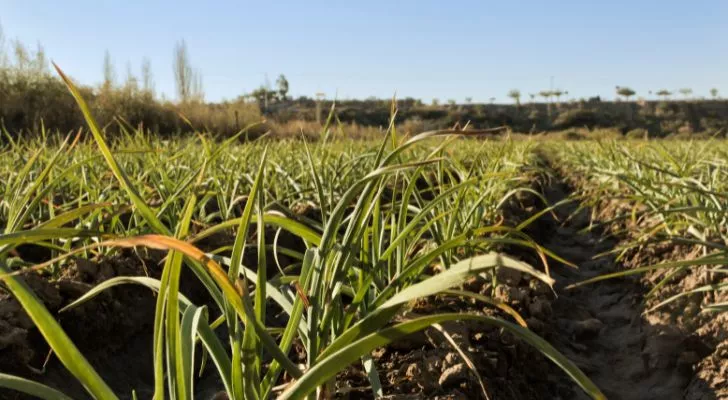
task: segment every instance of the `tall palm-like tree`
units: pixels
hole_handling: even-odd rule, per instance
[[[517,89],[513,89],[508,92],[508,97],[512,98],[516,104],[519,109],[520,107],[520,102],[521,92]]]
[[[628,87],[615,86],[616,91],[617,95],[623,96],[627,102],[628,102],[630,97],[636,94],[636,92],[632,89]]]

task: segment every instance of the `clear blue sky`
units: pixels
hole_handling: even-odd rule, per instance
[[[425,99],[464,99],[508,101],[506,94],[513,87],[525,94],[549,88],[551,75],[555,87],[570,91],[570,97],[585,97],[598,94],[612,99],[615,85],[630,86],[643,96],[651,89],[691,87],[698,96],[707,96],[709,88],[717,86],[723,95],[728,95],[728,0],[717,0],[513,1],[396,1],[138,1],[72,0],[68,1],[0,0],[0,21],[7,37],[29,43],[42,42],[49,56],[67,72],[84,83],[95,84],[101,82],[104,50],[109,49],[119,77],[123,77],[129,61],[137,73],[143,56],[150,57],[158,91],[174,97],[172,58],[174,44],[183,37],[187,42],[193,65],[202,71],[207,100],[231,99],[262,84],[267,74],[272,83],[280,72],[288,76],[293,96],[325,92],[329,97],[350,98],[409,96]]]

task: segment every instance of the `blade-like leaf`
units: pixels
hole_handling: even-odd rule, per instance
[[[45,385],[19,377],[6,374],[0,373],[0,387],[15,390],[34,397],[45,400],[73,400],[61,392]]]
[[[415,332],[425,329],[432,325],[449,321],[465,321],[470,320],[482,322],[507,330],[536,348],[563,370],[589,395],[595,399],[607,399],[604,395],[579,368],[543,339],[529,330],[508,322],[488,316],[455,313],[453,314],[439,314],[418,318],[410,321],[404,322],[368,335],[346,346],[324,358],[319,358],[319,362],[308,371],[304,376],[292,383],[278,400],[299,399],[303,398],[347,366],[377,348],[381,347]]]

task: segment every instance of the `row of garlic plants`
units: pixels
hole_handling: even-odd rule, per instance
[[[0,238],[0,278],[24,308],[63,365],[97,399],[118,398],[22,279],[24,273],[56,272],[70,256],[102,257],[121,247],[143,247],[169,251],[160,277],[115,277],[98,285],[66,308],[77,307],[109,288],[121,285],[142,285],[158,293],[153,339],[156,398],[186,399],[195,397],[195,361],[203,352],[211,360],[230,399],[320,398],[334,395],[336,374],[355,362],[364,365],[375,397],[384,391],[370,352],[417,331],[450,320],[476,320],[502,328],[540,350],[595,399],[604,396],[574,364],[529,329],[515,310],[495,299],[466,291],[457,292],[504,311],[501,317],[462,313],[444,313],[395,319],[413,300],[445,293],[477,274],[485,274],[497,268],[514,268],[552,286],[553,280],[544,270],[493,251],[506,243],[545,255],[550,253],[522,233],[523,226],[503,226],[499,211],[515,193],[531,190],[524,166],[531,161],[531,143],[490,143],[471,139],[463,132],[437,131],[402,138],[391,128],[380,143],[339,142],[310,144],[300,141],[270,143],[263,140],[241,145],[233,138],[219,142],[201,134],[195,139],[165,142],[128,127],[126,135],[109,143],[71,82],[66,81],[88,123],[88,138],[70,136],[60,144],[48,146],[52,138],[8,143],[2,150],[2,234]],[[58,390],[21,378],[0,374],[0,385],[47,399],[68,398]],[[209,294],[210,304],[193,304],[180,290],[180,275],[188,267]],[[48,261],[28,263],[16,249],[23,244],[52,250]],[[201,240],[220,232],[233,233],[225,249],[197,247]],[[289,316],[284,326],[266,327],[266,316],[273,304]],[[269,274],[270,251],[285,253],[292,262]],[[286,249],[275,242],[281,230],[298,238],[303,247]],[[293,343],[301,343],[307,356],[302,366],[288,358]],[[245,252],[255,252],[255,263],[243,263]],[[224,325],[228,340],[220,340],[216,331]],[[302,204],[314,210],[313,214],[296,212]]]
[[[728,145],[725,141],[667,142],[596,142],[570,143],[552,147],[559,166],[574,177],[584,204],[597,209],[609,205],[612,215],[594,226],[622,226],[623,231],[617,233],[628,238],[618,249],[619,256],[653,247],[677,245],[697,249],[699,254],[649,265],[644,265],[625,271],[596,278],[589,282],[625,275],[647,273],[660,274],[647,294],[651,303],[650,312],[670,305],[675,306],[690,297],[699,297],[703,313],[728,311]],[[699,286],[682,290],[677,293],[663,290],[684,275],[699,270],[704,275]]]

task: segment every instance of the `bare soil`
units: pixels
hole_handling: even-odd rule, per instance
[[[556,210],[561,223],[552,222],[553,228],[543,245],[580,267],[576,269],[563,265],[556,265],[553,271],[559,297],[553,302],[555,330],[552,343],[581,368],[610,399],[679,399],[691,376],[691,365],[685,354],[695,350],[693,345],[678,328],[642,319],[644,309],[641,294],[645,291],[638,278],[614,279],[572,289],[564,289],[570,284],[582,281],[598,275],[616,271],[622,267],[608,257],[595,258],[599,254],[610,250],[618,243],[615,238],[592,232],[585,234],[578,232],[588,224],[588,209],[574,214],[578,205],[572,204]],[[566,198],[569,193],[568,186],[557,183],[544,191],[551,203]]]
[[[568,290],[556,290],[560,295],[554,304],[556,327],[560,332],[552,342],[581,367],[605,393],[609,399],[681,399],[702,400],[728,398],[728,344],[726,340],[727,315],[698,315],[699,303],[716,299],[689,297],[663,311],[645,313],[646,309],[656,304],[656,300],[645,301],[643,295],[665,275],[663,271],[604,281]],[[546,247],[578,265],[579,271],[559,265],[553,271],[558,283],[557,289],[601,274],[665,262],[688,259],[697,255],[698,249],[671,244],[633,249],[618,261],[612,256],[596,256],[632,239],[630,235],[634,227],[623,221],[604,226],[602,230],[589,230],[584,234],[582,229],[599,220],[611,220],[615,215],[616,208],[626,206],[620,202],[604,199],[597,210],[581,208],[574,203],[556,210],[561,222],[550,220],[552,233],[542,242]],[[686,271],[663,288],[658,298],[663,299],[670,295],[708,283],[714,283],[717,278],[701,267]],[[573,190],[562,180],[546,187],[544,193],[551,203],[566,198]]]
[[[139,256],[133,252],[127,251],[118,256],[96,263],[80,259],[66,269],[60,279],[51,281],[44,277],[32,274],[23,277],[26,283],[46,305],[50,312],[58,315],[58,321],[82,352],[106,380],[115,392],[131,396],[132,389],[136,389],[141,398],[147,398],[149,394],[145,390],[145,382],[153,382],[153,372],[151,366],[151,335],[154,317],[155,298],[149,289],[129,285],[114,288],[82,306],[63,313],[57,313],[59,309],[73,301],[97,284],[112,277],[148,275],[159,277],[160,272],[157,259]],[[48,346],[20,305],[6,292],[0,295],[0,371],[18,375],[41,382],[61,390],[73,398],[89,398],[84,389],[63,367],[57,359],[50,354]],[[14,392],[0,390],[0,399],[28,398]]]

